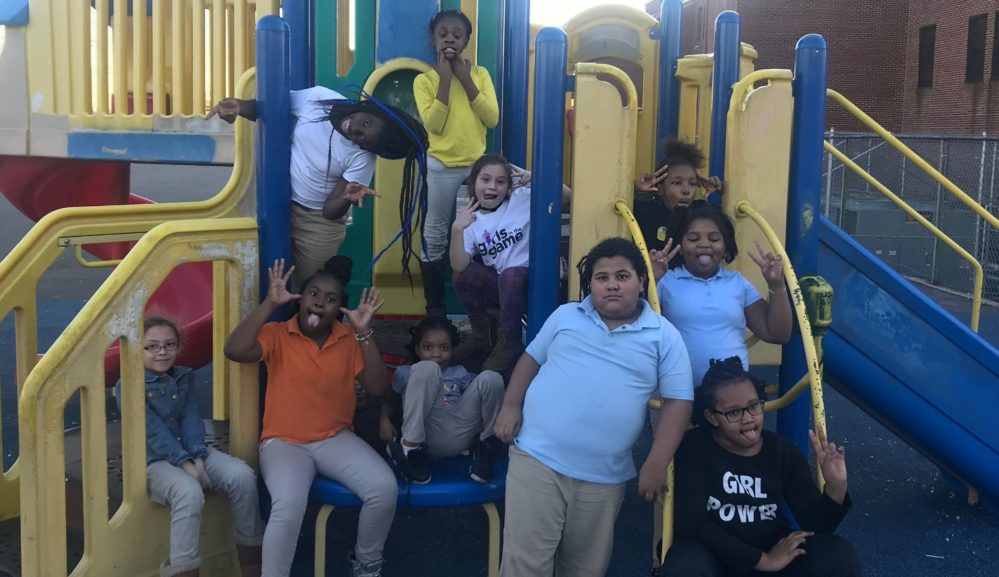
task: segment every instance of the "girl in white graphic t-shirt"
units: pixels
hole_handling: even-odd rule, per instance
[[[515,362],[523,350],[521,334],[521,319],[526,309],[529,250],[530,188],[524,185],[530,182],[530,173],[513,167],[500,155],[487,154],[478,159],[471,169],[469,181],[475,192],[467,206],[459,210],[453,225],[449,253],[452,268],[455,274],[455,287],[472,325],[472,335],[455,348],[454,357],[459,362],[484,352],[492,351],[482,364],[482,370],[504,371]],[[490,305],[499,307],[499,334],[495,346],[490,348],[489,320],[486,311]],[[522,185],[516,188],[511,187],[515,169]],[[567,202],[570,190],[563,185],[563,203]]]

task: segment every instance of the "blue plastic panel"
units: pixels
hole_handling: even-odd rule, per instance
[[[376,64],[382,64],[396,58],[408,57],[418,59],[433,64],[436,60],[435,52],[430,43],[429,23],[438,10],[438,0],[380,0],[378,7],[378,28],[376,58]]]

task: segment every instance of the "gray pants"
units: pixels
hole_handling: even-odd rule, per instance
[[[263,541],[263,577],[285,577],[289,575],[303,518],[305,513],[311,484],[317,473],[341,483],[360,497],[363,503],[358,522],[355,558],[363,564],[368,564],[382,559],[382,551],[395,513],[398,487],[395,475],[384,460],[366,443],[349,430],[342,430],[333,437],[320,441],[303,444],[287,442],[276,438],[268,439],[259,448],[261,471],[272,500],[272,506]]]
[[[421,256],[421,260],[431,262],[443,259],[447,255],[448,245],[448,238],[452,216],[455,210],[457,193],[464,180],[469,176],[471,166],[449,167],[434,157],[427,155],[428,204],[424,234],[426,245],[426,253]]]
[[[435,361],[422,361],[413,365],[403,400],[404,411],[402,429],[402,436],[405,441],[416,443],[426,443],[428,455],[438,458],[454,456],[469,448],[475,437],[483,440],[493,435],[493,428],[500,409],[505,391],[502,377],[499,373],[487,370],[477,375],[462,394],[455,406],[448,407],[444,403],[444,389],[440,366]]]
[[[511,450],[505,497],[505,522],[503,538],[501,577],[573,577],[604,577],[612,554],[614,525],[623,501],[625,483],[603,484],[579,480],[558,473],[513,444]]]
[[[198,481],[178,467],[164,461],[156,461],[147,466],[148,490],[150,498],[155,502],[169,506],[171,510],[170,549],[169,567],[180,570],[200,567],[199,540],[201,517],[205,499],[204,491]],[[244,461],[209,447],[204,463],[206,472],[211,482],[211,490],[225,493],[232,504],[236,544],[246,546],[261,545],[265,527],[260,517],[258,493],[255,473]]]

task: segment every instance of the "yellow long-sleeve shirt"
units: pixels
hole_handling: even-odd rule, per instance
[[[428,134],[429,142],[429,153],[447,166],[470,166],[485,152],[486,130],[496,126],[499,119],[499,109],[494,87],[489,74],[485,68],[473,66],[470,75],[480,94],[470,103],[460,81],[452,76],[448,97],[449,103],[445,105],[436,99],[440,78],[436,70],[432,69],[417,76],[413,84],[414,95],[418,110]]]

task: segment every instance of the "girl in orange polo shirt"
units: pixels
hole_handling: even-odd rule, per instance
[[[270,284],[267,296],[237,328],[225,343],[225,354],[230,360],[246,363],[264,361],[268,372],[260,450],[260,469],[273,502],[263,541],[263,577],[288,577],[312,482],[317,472],[346,486],[363,500],[358,523],[357,540],[351,560],[353,577],[380,577],[383,560],[382,551],[394,516],[398,488],[394,473],[376,452],[350,430],[355,406],[355,379],[359,380],[370,395],[383,396],[388,386],[387,373],[368,323],[383,303],[375,289],[364,290],[356,310],[348,310],[345,288],[350,281],[351,263],[348,257],[335,256],[318,272],[304,282],[301,295],[290,293],[286,287],[294,267],[285,272],[283,259],[269,268]],[[298,299],[300,311],[286,322],[266,322],[280,306]],[[342,315],[346,315],[350,325],[341,323]]]

